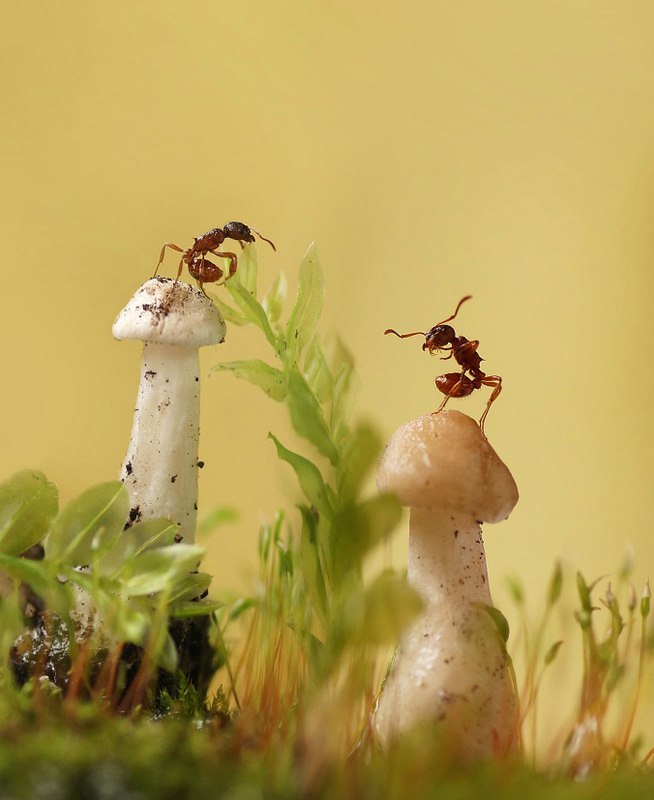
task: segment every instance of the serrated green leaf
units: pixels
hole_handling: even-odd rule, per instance
[[[111,546],[116,537],[122,533],[129,510],[129,500],[126,488],[119,480],[93,486],[73,500],[61,511],[52,524],[46,545],[46,551],[49,559],[58,560],[73,566],[91,564],[96,553],[100,555],[103,549]]]
[[[309,346],[304,360],[303,373],[308,385],[313,393],[321,404],[329,402],[333,395],[334,381],[321,346],[315,335]]]
[[[226,283],[226,285],[232,297],[243,313],[248,320],[258,326],[263,332],[269,342],[277,353],[279,345],[276,334],[273,331],[269,322],[265,311],[258,301],[247,290],[240,282],[237,275]]]
[[[118,575],[121,583],[121,592],[127,596],[140,596],[153,594],[173,589],[177,580],[197,567],[205,550],[195,545],[176,544],[171,546],[149,550],[129,560]]]
[[[56,486],[48,481],[44,473],[34,470],[22,470],[0,485],[0,552],[10,555],[17,555],[42,540],[57,513],[58,505],[58,494]]]
[[[292,424],[297,433],[311,443],[336,466],[339,461],[338,453],[331,437],[329,429],[324,419],[322,409],[297,367],[290,367],[287,376],[288,393],[287,398]]]
[[[277,401],[283,401],[287,394],[285,373],[258,359],[246,360],[220,363],[211,368],[210,373],[221,371],[228,371],[232,373],[238,378],[246,380],[262,389],[268,396]]]
[[[273,434],[269,432],[268,437],[275,443],[278,457],[290,465],[294,470],[301,488],[310,505],[314,506],[319,512],[326,515],[330,520],[333,516],[333,511],[328,499],[323,478],[318,468],[310,461],[304,457],[287,449],[280,442]]]
[[[284,273],[280,272],[268,289],[262,300],[262,306],[267,315],[269,321],[272,325],[279,321],[283,309],[287,294],[287,282]]]
[[[303,349],[312,337],[316,326],[321,314],[324,298],[324,276],[317,255],[315,246],[313,243],[308,249],[299,267],[299,284],[295,303],[285,328],[285,335],[287,346],[286,355],[292,364],[297,362]]]
[[[120,569],[127,560],[149,549],[162,546],[171,545],[179,528],[179,524],[167,519],[152,519],[139,522],[133,525],[116,538],[115,542],[105,555],[94,566],[101,575],[110,576]]]

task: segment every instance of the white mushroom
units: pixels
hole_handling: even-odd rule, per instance
[[[178,523],[185,544],[194,542],[196,521],[200,394],[199,347],[222,342],[225,336],[225,322],[215,306],[204,293],[184,283],[164,278],[153,278],[141,286],[115,320],[112,331],[116,339],[138,339],[144,342],[141,374],[130,442],[120,477],[128,489],[131,501],[130,521],[165,516]]]
[[[480,522],[498,522],[508,517],[519,496],[513,478],[472,419],[458,411],[443,411],[408,422],[395,433],[382,456],[377,478],[379,490],[394,493],[402,504],[410,506],[408,581],[426,603],[421,615],[405,634],[380,697],[375,714],[375,729],[383,746],[398,734],[419,722],[439,723],[445,745],[455,756],[469,760],[507,752],[516,741],[517,704],[508,669],[506,653],[496,625],[482,606],[492,606]]]

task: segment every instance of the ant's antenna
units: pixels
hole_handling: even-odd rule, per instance
[[[399,333],[393,329],[388,329],[384,331],[384,335],[391,333],[402,339],[410,337],[417,335],[426,336],[425,332],[420,332],[420,331],[403,334]]]
[[[271,245],[272,249],[276,252],[276,248],[274,243],[270,240],[265,237],[257,230],[250,226],[250,228],[261,240],[265,241]]]
[[[465,302],[472,299],[472,295],[467,295],[462,298],[459,302],[454,313],[454,314],[440,322],[434,327],[436,327],[452,320],[456,317],[461,306]]]

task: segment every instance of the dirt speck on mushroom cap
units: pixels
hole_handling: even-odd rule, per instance
[[[224,340],[226,328],[223,318],[207,295],[186,283],[165,278],[154,278],[143,284],[136,292],[115,320],[112,331],[116,339],[133,339],[164,344],[177,344],[197,347],[218,343]]]

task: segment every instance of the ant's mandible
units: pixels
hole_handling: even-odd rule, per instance
[[[502,389],[502,378],[497,375],[488,375],[480,369],[482,359],[477,351],[479,340],[471,341],[462,336],[457,336],[453,327],[446,324],[456,317],[462,304],[473,297],[469,294],[460,300],[453,314],[426,332],[419,331],[401,334],[392,329],[387,329],[384,334],[392,333],[402,339],[418,335],[426,337],[422,348],[432,354],[441,351],[450,353],[443,360],[454,357],[462,371],[449,373],[435,377],[436,388],[445,396],[436,413],[442,410],[451,397],[459,398],[468,396],[475,390],[485,386],[494,387],[479,423],[483,434],[485,420],[492,404],[498,397]]]
[[[184,265],[188,267],[189,273],[198,283],[202,291],[204,283],[218,282],[224,276],[224,271],[217,265],[206,259],[206,254],[211,253],[219,257],[229,259],[230,263],[226,281],[235,274],[237,267],[237,255],[232,252],[220,252],[217,248],[228,238],[239,242],[242,248],[248,243],[253,243],[255,239],[254,234],[267,243],[276,251],[274,243],[262,235],[255,229],[240,222],[232,221],[227,223],[221,228],[215,228],[195,238],[192,246],[185,250],[176,244],[169,242],[163,245],[153,277],[157,275],[160,266],[163,261],[167,247],[182,254],[180,261],[176,281],[180,278]]]

